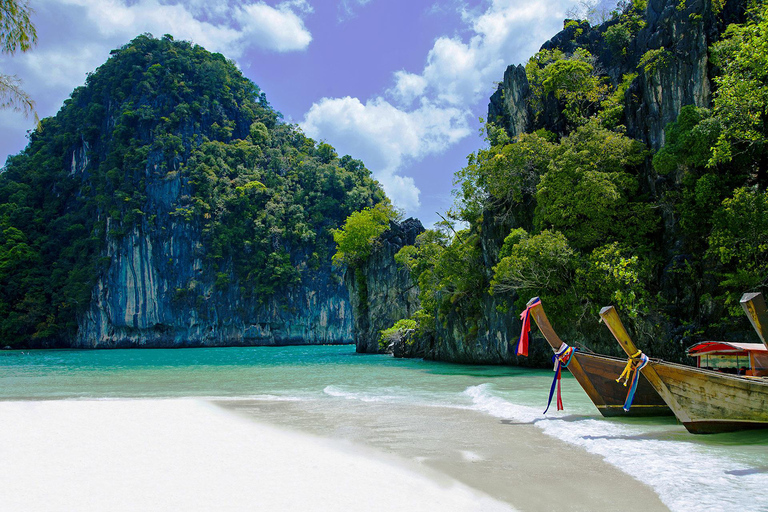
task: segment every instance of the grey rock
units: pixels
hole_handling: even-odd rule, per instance
[[[417,236],[425,230],[418,219],[409,218],[401,223],[391,222],[389,228],[376,242],[371,256],[361,269],[347,269],[344,280],[348,289],[354,321],[353,328],[357,353],[375,353],[384,352],[379,347],[380,330],[389,328],[398,320],[409,317],[419,308],[418,289],[412,281],[409,270],[399,266],[394,259],[395,254],[404,246],[414,244]]]
[[[266,345],[310,343],[332,344],[353,342],[351,310],[347,290],[328,262],[316,270],[304,269],[301,285],[280,291],[273,296],[245,298],[239,289],[248,283],[239,283],[232,274],[230,284],[223,289],[216,286],[214,276],[204,270],[200,227],[170,214],[181,196],[190,193],[190,186],[176,174],[168,178],[148,174],[146,211],[155,212],[155,220],[151,224],[145,217],[120,238],[108,237],[106,255],[110,260],[109,266],[100,276],[93,290],[91,303],[79,322],[79,330],[72,346],[89,348]],[[107,233],[114,227],[112,219],[107,219]]]

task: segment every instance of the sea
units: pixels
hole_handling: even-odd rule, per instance
[[[554,374],[550,371],[504,366],[471,366],[412,359],[396,359],[387,355],[356,354],[352,345],[316,346],[98,350],[0,350],[0,438],[10,426],[20,404],[45,401],[76,402],[196,399],[216,402],[247,403],[294,403],[311,412],[335,411],[339,413],[361,404],[375,404],[428,407],[431,411],[470,410],[499,421],[532,423],[546,435],[602,457],[605,461],[651,487],[666,506],[675,511],[706,510],[768,511],[768,430],[710,435],[691,435],[673,418],[603,418],[569,373],[562,376],[564,411],[543,413]]]

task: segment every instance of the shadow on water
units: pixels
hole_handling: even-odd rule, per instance
[[[515,421],[506,419],[502,419],[501,421],[500,419],[500,424],[507,425],[532,425],[539,421],[538,419],[527,422]]]
[[[594,416],[576,415],[567,415],[569,416],[555,417],[549,417],[543,416],[532,420],[527,422],[521,421],[517,421],[506,419],[500,420],[500,423],[506,425],[532,425],[542,421],[559,421],[574,422],[586,420],[595,419]]]
[[[747,476],[755,474],[764,473],[768,473],[768,466],[762,466],[764,467],[750,468],[751,469],[733,470],[725,471],[726,475],[727,474],[738,476]]]
[[[718,446],[762,445],[768,450],[768,430],[762,429],[752,430],[734,432],[700,435],[696,435],[690,434],[694,441],[702,442],[702,444]]]
[[[671,431],[663,431],[665,432],[648,433],[629,435],[588,435],[582,436],[583,439],[590,440],[598,440],[602,439],[611,440],[668,440],[677,435],[677,432]]]
[[[768,451],[768,430],[756,430],[710,434],[691,434],[673,418],[621,418],[620,422],[639,427],[646,425],[656,430],[633,435],[591,435],[582,437],[589,440],[600,439],[647,440],[682,441],[707,446],[752,446],[759,447],[764,446]],[[612,418],[607,421],[617,421]]]

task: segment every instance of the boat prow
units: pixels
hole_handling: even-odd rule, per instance
[[[768,380],[758,377],[739,375],[652,359],[640,370],[642,374],[664,400],[688,431],[694,433],[715,433],[749,429],[768,428]],[[628,356],[635,359],[642,354],[637,348],[624,327],[612,305],[601,309],[601,317]]]
[[[628,412],[623,409],[627,388],[616,382],[616,378],[621,374],[626,364],[625,360],[609,356],[576,351],[567,368],[579,383],[602,415],[606,417],[617,416],[667,416],[673,414],[664,401],[645,378],[640,379],[632,408]],[[533,298],[528,304],[531,314],[539,329],[555,353],[561,350],[564,344],[553,328],[540,301],[536,304],[537,298]]]

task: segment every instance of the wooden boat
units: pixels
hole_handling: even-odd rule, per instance
[[[656,416],[673,415],[671,411],[664,401],[645,378],[641,378],[632,408],[628,411],[622,410],[627,392],[627,388],[617,383],[616,379],[622,372],[626,364],[625,360],[615,357],[576,351],[567,368],[576,379],[602,415],[607,417],[616,416]],[[556,354],[563,348],[564,343],[555,332],[550,323],[538,298],[533,298],[527,303],[532,315],[541,332]]]
[[[651,360],[640,371],[665,401],[690,433],[715,433],[768,427],[768,379],[759,376],[760,368],[753,366],[750,370],[753,375],[738,375],[715,370],[666,362],[662,360]],[[609,306],[600,310],[601,317],[624,350],[633,361],[638,361],[642,354],[632,341],[613,307]],[[768,324],[765,303],[760,294],[745,294],[740,301],[761,338],[765,342]],[[702,354],[706,352],[706,346],[695,345],[692,349],[696,349],[695,353]]]

